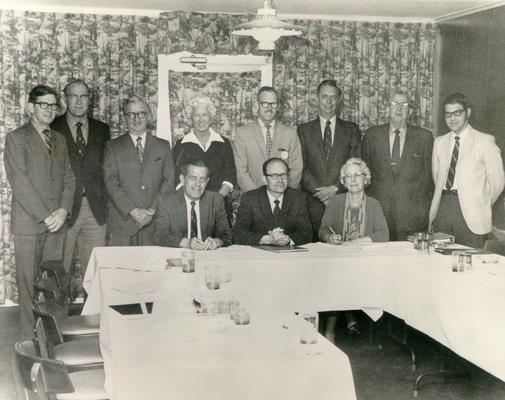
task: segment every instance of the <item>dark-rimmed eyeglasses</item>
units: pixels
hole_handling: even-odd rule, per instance
[[[67,98],[74,101],[81,100],[88,100],[90,96],[88,95],[90,94],[75,95],[77,94],[71,94],[67,96]]]
[[[37,104],[42,109],[48,109],[48,108],[53,111],[55,111],[59,110],[60,106],[59,105],[55,103],[39,102],[33,102],[33,104]]]
[[[277,108],[278,103],[276,102],[261,102],[259,103],[262,108],[266,108],[270,109]]]
[[[444,114],[445,118],[449,119],[453,117],[460,117],[465,111],[464,109],[460,109],[452,112],[444,112]]]
[[[265,174],[265,176],[269,177],[277,181],[282,180],[287,180],[288,176],[288,174],[287,173],[279,174],[273,173],[275,174]]]
[[[351,174],[353,175],[348,174],[344,175],[344,178],[350,180],[357,179],[365,176],[365,174],[361,173],[357,173],[355,174]]]
[[[142,120],[147,117],[147,112],[140,111],[142,112],[130,112],[126,113],[127,118],[131,120],[138,119],[138,120]]]

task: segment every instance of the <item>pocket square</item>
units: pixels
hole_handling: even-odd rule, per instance
[[[161,161],[163,159],[160,157],[158,158],[157,159],[156,157],[155,162]]]
[[[419,157],[422,155],[418,152],[416,152],[412,155],[415,157]]]

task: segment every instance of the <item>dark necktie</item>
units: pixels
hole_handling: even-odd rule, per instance
[[[267,160],[270,159],[271,155],[272,147],[272,139],[270,130],[271,126],[270,124],[265,124],[266,132],[266,152]]]
[[[280,213],[281,211],[279,206],[280,202],[277,198],[274,202],[275,205],[273,211],[273,218],[275,227],[279,227],[280,223]]]
[[[446,188],[447,190],[451,190],[453,186],[455,179],[456,171],[456,167],[458,159],[459,153],[460,138],[459,135],[455,135],[455,142],[452,153],[450,166],[447,178],[446,184]]]
[[[392,152],[391,157],[391,166],[395,175],[397,172],[397,167],[400,161],[400,130],[396,129],[394,131],[395,136],[393,144]]]
[[[42,131],[42,137],[44,144],[46,147],[50,155],[52,152],[52,144],[51,140],[50,131],[49,129],[46,129]]]
[[[327,119],[324,132],[323,141],[323,145],[324,153],[326,160],[328,160],[330,156],[332,147],[332,138],[331,125],[331,121]]]
[[[84,125],[80,122],[76,122],[76,144],[78,152],[81,157],[84,156],[84,153],[86,145],[82,131],[82,125]]]
[[[195,208],[195,201],[191,201],[191,229],[190,236],[191,238],[196,237],[198,237],[198,233],[197,218]]]
[[[140,162],[142,163],[143,161],[144,149],[142,145],[142,139],[139,135],[136,140],[137,144],[136,143],[136,148],[139,158]]]

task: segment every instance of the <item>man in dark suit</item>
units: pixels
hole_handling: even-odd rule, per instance
[[[356,124],[338,118],[337,113],[342,101],[342,92],[333,79],[322,80],[318,87],[319,118],[298,126],[298,133],[301,143],[303,159],[302,189],[309,194],[308,201],[308,207],[313,230],[313,237],[317,242],[317,235],[324,210],[329,198],[345,189],[340,181],[340,169],[350,157],[360,157],[361,132]]]
[[[190,248],[196,250],[211,250],[230,245],[232,235],[226,214],[223,197],[219,193],[206,190],[209,179],[209,168],[202,160],[194,160],[182,166],[180,177],[181,188],[174,193],[161,193],[158,203],[158,210],[155,222],[155,243],[161,246]]]
[[[172,191],[174,187],[174,168],[172,154],[169,142],[146,133],[149,114],[149,107],[142,97],[133,96],[124,101],[123,110],[128,128],[128,133],[106,143],[104,166],[105,183],[109,194],[109,213],[107,221],[107,226],[110,233],[110,245],[115,246],[133,246],[137,245],[146,246],[153,244],[154,234],[154,226],[152,219],[155,213],[155,204],[157,196],[160,192]]]
[[[90,91],[88,85],[81,79],[70,82],[64,89],[67,110],[65,114],[55,119],[50,127],[65,137],[72,169],[76,178],[76,188],[72,213],[68,221],[68,228],[65,242],[63,264],[67,273],[71,270],[76,244],[82,270],[85,271],[93,248],[97,246],[105,246],[105,239],[106,231],[105,226],[107,211],[107,194],[104,181],[103,170],[103,159],[105,143],[110,137],[108,125],[87,116],[88,108],[90,101]]]
[[[31,114],[31,119],[27,124],[9,133],[6,138],[4,158],[6,172],[12,191],[12,230],[14,237],[16,268],[16,277],[18,289],[18,301],[20,308],[20,320],[21,338],[32,338],[34,322],[32,311],[34,281],[40,272],[39,268],[42,261],[61,260],[63,255],[64,223],[72,208],[75,186],[75,178],[72,171],[64,137],[49,129],[59,107],[56,92],[52,88],[40,85],[33,88],[29,95],[28,110]]]
[[[426,231],[428,227],[428,214],[434,187],[431,171],[431,164],[433,145],[433,137],[429,131],[406,124],[412,110],[409,101],[409,96],[405,91],[397,90],[391,95],[389,123],[368,129],[364,136],[362,144],[362,155],[371,172],[372,182],[366,193],[379,201],[383,209],[389,229],[391,240],[407,240],[407,235],[420,231]]]
[[[291,244],[300,245],[311,241],[312,235],[311,227],[307,209],[305,195],[301,192],[288,187],[288,164],[280,158],[272,158],[264,162],[262,169],[266,185],[243,194],[233,231],[235,244],[252,245],[266,245],[283,246]]]

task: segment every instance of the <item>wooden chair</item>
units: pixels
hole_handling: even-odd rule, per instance
[[[35,342],[38,353],[41,357],[50,358],[59,361],[64,362],[70,371],[75,371],[98,367],[103,365],[103,359],[101,355],[98,336],[87,337],[79,340],[74,340],[65,342],[61,333],[58,329],[54,318],[34,311],[34,315],[36,320],[34,329],[36,338]]]
[[[53,399],[62,400],[108,400],[104,388],[104,369],[99,368],[76,372],[69,372],[66,365],[62,362],[38,356],[32,340],[17,342],[14,347],[15,358],[13,362],[15,367],[14,375],[19,377],[17,388],[18,398],[28,400],[49,400]]]

